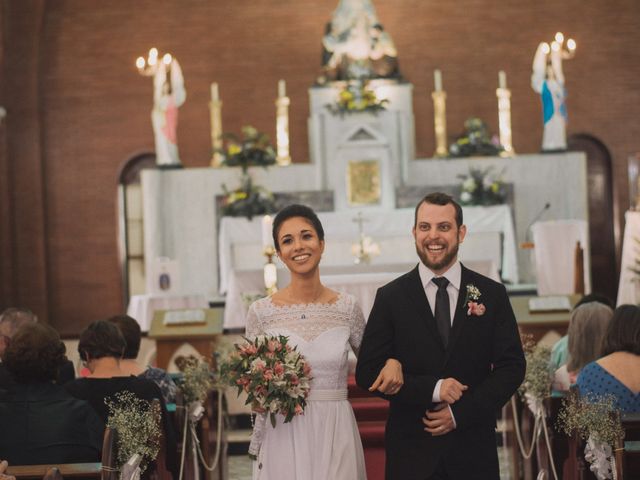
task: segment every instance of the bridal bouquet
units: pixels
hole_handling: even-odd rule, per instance
[[[248,396],[246,404],[251,404],[255,411],[269,414],[272,426],[276,426],[276,413],[285,416],[284,423],[290,422],[295,415],[303,414],[310,387],[310,368],[303,356],[287,343],[289,337],[281,336],[259,336],[253,341],[247,340],[242,345],[235,344],[235,350],[226,361],[220,365],[220,374],[223,381],[238,389],[238,395],[244,391]]]

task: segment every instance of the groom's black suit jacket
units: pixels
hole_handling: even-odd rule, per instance
[[[395,396],[383,396],[390,401],[390,411],[386,429],[386,480],[426,480],[441,465],[452,479],[499,479],[495,427],[496,414],[523,381],[525,362],[515,318],[504,286],[462,266],[461,285],[448,345],[445,349],[416,268],[379,289],[367,324],[359,354],[356,375],[357,385],[368,389],[388,358],[397,358],[402,364],[405,384]],[[425,431],[422,420],[426,410],[432,407],[432,396],[437,380],[452,377],[469,387],[460,400],[450,406],[458,428],[438,438]],[[474,285],[481,293],[479,301],[487,308],[482,316],[468,315],[465,300],[468,285]]]

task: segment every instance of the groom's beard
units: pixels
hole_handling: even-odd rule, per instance
[[[429,259],[428,254],[426,250],[426,246],[421,247],[416,243],[416,252],[423,264],[431,270],[440,270],[451,264],[457,256],[460,242],[456,241],[456,242],[444,256],[440,261],[433,262]]]

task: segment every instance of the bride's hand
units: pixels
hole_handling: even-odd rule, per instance
[[[391,395],[397,394],[404,382],[401,363],[397,359],[390,358],[386,362],[373,384],[369,387],[369,391],[373,391],[377,390],[384,394]]]

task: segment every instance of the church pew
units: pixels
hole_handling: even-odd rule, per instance
[[[6,474],[14,476],[18,480],[41,480],[45,478],[55,479],[56,477],[52,470],[57,469],[62,477],[66,479],[73,478],[91,478],[100,479],[102,474],[102,464],[99,462],[95,463],[83,463],[67,464],[45,465],[24,465],[22,466],[10,465],[7,470]]]
[[[633,414],[622,414],[622,425],[625,432],[625,437],[617,442],[615,450],[617,480],[630,480],[640,478],[640,449],[638,446],[640,443],[640,413]],[[630,442],[635,442],[635,448],[631,448]]]

